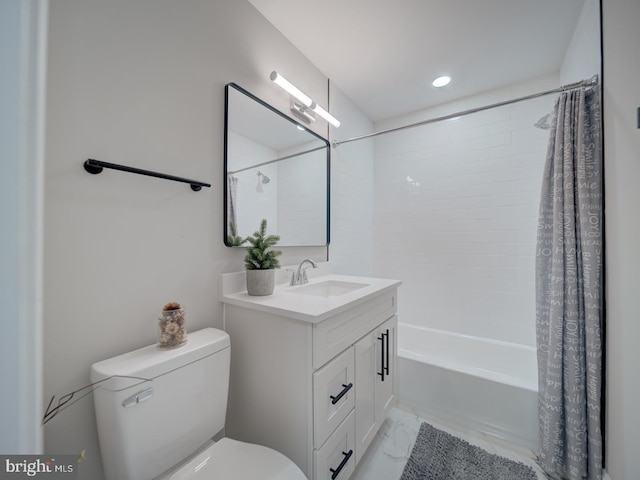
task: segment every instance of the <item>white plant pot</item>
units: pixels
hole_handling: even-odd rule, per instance
[[[259,270],[255,269],[253,270],[246,270],[246,282],[248,294],[254,296],[263,296],[270,295],[273,293],[275,285],[275,269]]]

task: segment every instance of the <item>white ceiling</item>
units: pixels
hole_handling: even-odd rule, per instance
[[[488,90],[559,71],[565,53],[585,0],[248,0],[371,119],[378,121]],[[430,81],[443,74],[449,74],[453,80],[447,87],[435,90]],[[295,78],[288,79],[295,84]]]

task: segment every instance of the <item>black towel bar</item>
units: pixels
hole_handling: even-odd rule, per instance
[[[171,175],[135,168],[101,161],[93,159],[87,159],[84,163],[84,169],[91,174],[98,174],[102,172],[103,168],[107,168],[159,178],[190,184],[192,191],[200,191],[202,187],[211,187],[210,184]]]

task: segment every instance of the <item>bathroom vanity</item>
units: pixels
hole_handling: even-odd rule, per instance
[[[225,329],[231,337],[231,375],[226,436],[271,447],[285,454],[299,466],[310,480],[348,479],[361,459],[393,404],[395,392],[395,380],[397,288],[400,281],[326,274],[300,286],[278,285],[273,295],[266,297],[252,297],[243,292],[232,293],[223,285],[220,299],[225,305]]]

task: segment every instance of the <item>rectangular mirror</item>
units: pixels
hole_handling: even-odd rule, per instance
[[[262,219],[267,219],[268,233],[280,235],[279,246],[323,246],[329,244],[329,189],[330,153],[329,142],[236,84],[230,83],[225,86],[225,184],[224,241],[227,246],[237,246],[233,240],[233,236],[245,238],[257,230]]]

